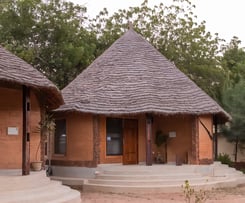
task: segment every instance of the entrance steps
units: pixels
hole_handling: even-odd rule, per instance
[[[192,188],[198,189],[203,189],[207,190],[220,187],[233,187],[241,184],[245,184],[245,175],[241,172],[217,162],[211,165],[184,165],[180,166],[170,165],[155,165],[151,166],[139,165],[100,165],[97,169],[95,178],[84,180],[84,184],[83,187],[84,191],[88,191],[122,193],[147,193],[178,192],[182,191],[182,187],[187,179]]]
[[[46,177],[45,171],[38,172],[31,172],[31,174],[27,176],[23,176],[15,174],[15,175],[3,173],[0,173],[0,202],[3,203],[34,203],[32,202],[39,203],[81,203],[80,193],[78,191],[74,190],[67,186],[63,186],[60,181],[53,181],[49,179],[51,178]]]

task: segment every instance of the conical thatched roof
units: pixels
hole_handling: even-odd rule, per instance
[[[139,35],[134,30],[130,29],[99,57],[73,81],[66,87],[62,91],[65,102],[57,111],[74,111],[98,114],[115,115],[146,113],[152,113],[168,115],[185,114],[197,115],[206,114],[216,114],[226,120],[230,117],[219,105],[178,69],[148,42]]]
[[[39,95],[48,107],[48,108],[53,109],[58,107],[64,103],[61,93],[55,85],[50,81],[41,73],[24,61],[6,50],[0,46],[0,86],[5,86],[24,85],[32,88],[37,91]]]

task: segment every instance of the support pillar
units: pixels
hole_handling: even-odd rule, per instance
[[[23,129],[22,146],[22,175],[29,175],[30,173],[30,90],[28,87],[24,86],[23,86],[22,90],[23,94],[23,100],[22,98],[23,108]]]
[[[152,164],[152,127],[153,119],[152,115],[147,114],[146,117],[146,165],[151,166]]]
[[[191,153],[192,155],[191,160],[191,164],[199,164],[199,131],[198,118],[197,116],[193,116],[192,123],[192,148]]]
[[[93,118],[93,138],[94,142],[93,149],[93,166],[96,167],[97,167],[97,166],[100,162],[100,141],[99,124],[99,115],[94,115]]]
[[[215,114],[214,119],[214,132],[213,136],[214,146],[214,159],[217,160],[218,156],[218,126],[217,121],[217,117]]]

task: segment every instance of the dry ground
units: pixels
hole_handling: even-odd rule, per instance
[[[76,188],[81,191],[81,198],[83,203],[125,203],[129,202],[138,203],[182,203],[186,202],[185,198],[183,193],[175,193],[149,194],[145,194],[141,195],[137,194],[123,194],[101,193],[95,193],[83,192],[82,189]],[[210,191],[206,191],[206,195],[205,196],[208,200],[199,202],[199,203],[203,202],[210,203],[245,203],[245,185],[242,185],[235,188],[217,189]],[[195,202],[193,198],[191,202]]]

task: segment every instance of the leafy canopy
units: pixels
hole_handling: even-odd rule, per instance
[[[86,8],[81,6],[75,5],[73,3],[60,0],[50,0],[46,1],[36,0],[14,0],[1,5],[0,22],[0,44],[1,44],[14,53],[31,64],[46,75],[51,80],[57,84],[61,88],[68,84],[73,78],[91,63],[94,58],[94,51],[96,47],[95,42],[95,36],[86,30],[85,26],[86,16]]]
[[[223,49],[222,66],[226,71],[227,77],[229,84],[226,85],[230,86],[228,85],[232,86],[236,84],[241,80],[245,80],[245,53],[244,48],[240,48],[241,41],[236,37],[233,37],[228,45],[224,46]]]
[[[244,49],[238,47],[241,42],[237,37],[233,37],[229,44],[223,48],[223,52],[224,52],[222,60],[222,65],[226,71],[227,80],[223,88],[224,89],[223,94],[222,103],[226,110],[230,113],[232,117],[232,121],[229,126],[226,126],[223,133],[229,141],[241,143],[245,143],[245,53]]]
[[[213,37],[211,33],[206,31],[205,21],[198,23],[197,18],[194,13],[195,6],[188,0],[174,0],[171,5],[161,3],[152,7],[148,6],[148,1],[146,0],[139,6],[127,9],[119,10],[109,17],[106,9],[102,10],[93,20],[86,17],[86,8],[72,3],[60,0],[13,0],[0,5],[1,12],[0,15],[0,44],[28,62],[43,73],[61,88],[67,85],[78,74],[86,67],[128,29],[128,22],[132,21],[134,25],[134,29],[141,34],[181,70],[185,73],[212,97],[219,101],[221,97],[221,90],[225,80],[226,75],[217,56],[219,52],[219,44],[220,40],[217,34]]]
[[[198,23],[193,11],[195,7],[189,0],[174,0],[171,5],[161,3],[152,8],[148,6],[148,1],[146,0],[138,7],[131,7],[128,9],[119,10],[111,16],[108,16],[108,11],[105,9],[99,13],[95,19],[91,20],[90,28],[98,37],[97,55],[101,54],[105,48],[109,47],[128,28],[128,23],[129,21],[133,22],[134,29],[142,35],[151,43],[165,56],[176,64],[176,66],[184,72],[204,90],[215,99],[220,99],[220,88],[223,84],[225,79],[224,73],[217,59],[217,55],[219,52],[219,44],[220,40],[217,33],[213,38],[210,32],[206,32],[205,21]]]
[[[245,82],[242,80],[233,87],[228,89],[224,91],[223,98],[223,103],[226,110],[230,113],[232,117],[232,121],[229,126],[225,126],[223,134],[227,137],[229,141],[236,141],[238,138],[238,142],[243,143],[245,143]]]

